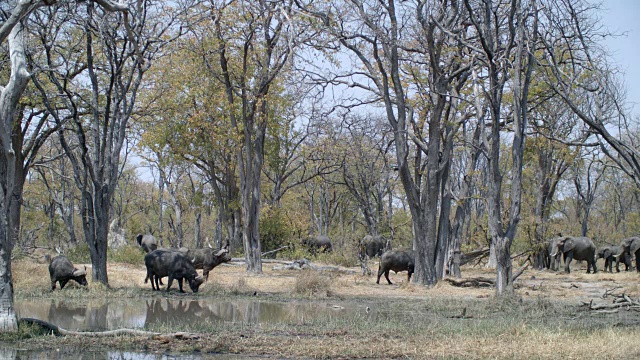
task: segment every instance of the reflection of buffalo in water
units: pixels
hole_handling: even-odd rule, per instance
[[[323,313],[335,311],[322,304],[312,303],[284,303],[245,301],[225,302],[197,300],[148,299],[140,301],[115,301],[96,303],[74,304],[62,301],[22,301],[15,305],[19,317],[30,317],[47,321],[69,330],[96,331],[123,328],[148,328],[159,325],[192,324],[198,322],[219,322],[223,321],[240,322],[248,324],[271,323],[299,323],[304,320],[321,317]]]
[[[147,307],[147,314],[145,326],[157,325],[183,323],[226,321],[246,323],[250,324],[288,322],[298,322],[302,319],[317,317],[319,313],[317,304],[272,303],[251,301],[217,302],[211,302],[199,300],[183,300],[151,299],[146,301]]]
[[[64,301],[58,301],[54,300],[48,301],[22,301],[16,305],[17,314],[21,317],[27,317],[39,319],[50,322],[62,328],[70,330],[80,330],[84,331],[89,330],[96,331],[123,328],[132,328],[141,327],[144,323],[146,309],[143,304],[136,302],[103,302],[97,303],[91,302],[83,304],[76,304]]]

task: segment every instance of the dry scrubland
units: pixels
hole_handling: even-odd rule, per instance
[[[516,296],[505,299],[493,298],[493,289],[459,288],[444,282],[431,289],[406,283],[406,273],[392,274],[393,285],[375,285],[376,275],[362,276],[344,272],[322,273],[312,271],[272,270],[273,264],[263,264],[264,275],[248,275],[242,265],[223,265],[213,270],[208,281],[198,294],[159,293],[151,291],[149,284],[143,284],[145,273],[143,267],[114,262],[109,265],[110,289],[91,283],[88,290],[74,284],[62,291],[49,292],[47,265],[30,260],[17,260],[13,265],[16,300],[35,297],[61,299],[145,298],[167,296],[175,298],[253,298],[272,301],[320,301],[339,305],[355,306],[356,310],[334,318],[249,327],[231,323],[193,324],[185,328],[153,329],[168,331],[188,331],[200,335],[198,340],[161,340],[127,336],[90,339],[92,347],[156,352],[237,353],[276,358],[440,358],[637,358],[640,354],[640,312],[625,309],[613,314],[594,314],[581,305],[582,301],[610,302],[602,297],[606,290],[615,288],[633,298],[640,298],[640,276],[637,272],[585,274],[586,265],[576,264],[571,274],[528,270],[518,279]],[[56,346],[86,346],[87,339],[76,337],[57,338],[37,335],[37,329],[26,327],[19,336],[3,339],[23,347],[32,348]],[[493,272],[482,269],[464,268],[463,276],[493,278]],[[389,309],[394,316],[372,318],[368,315],[367,306],[373,314],[379,309]]]

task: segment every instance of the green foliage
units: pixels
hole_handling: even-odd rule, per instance
[[[48,335],[52,332],[47,328],[38,324],[28,323],[22,320],[18,320],[18,327],[17,331],[13,332],[0,332],[0,341],[6,342],[15,341],[34,338],[42,336]]]
[[[131,245],[127,245],[121,248],[113,250],[109,250],[109,262],[117,262],[130,264],[135,265],[139,265],[143,263],[144,255],[143,249],[138,246]]]
[[[260,238],[263,252],[277,249],[290,243],[293,232],[290,221],[288,222],[284,211],[280,208],[276,207],[264,207],[261,212],[259,227]]]
[[[66,250],[64,254],[72,263],[91,263],[91,260],[88,246],[85,242],[77,244],[75,247],[71,247]]]
[[[292,247],[279,252],[277,257],[283,259],[301,259],[305,258],[309,259],[313,257],[312,256],[308,249],[299,243],[291,243]]]

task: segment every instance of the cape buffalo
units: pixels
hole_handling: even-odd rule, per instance
[[[403,250],[395,251],[388,251],[383,254],[380,260],[380,265],[376,283],[379,284],[380,278],[383,273],[389,284],[392,284],[389,278],[389,273],[392,269],[395,273],[402,271],[408,271],[408,280],[409,282],[414,270],[415,254],[413,250]]]
[[[136,238],[137,241],[140,246],[145,252],[145,253],[149,253],[157,249],[158,248],[158,244],[156,239],[153,235],[149,234],[144,235],[140,234],[138,234]]]
[[[51,284],[51,291],[55,290],[57,281],[60,285],[60,289],[63,289],[69,280],[73,280],[83,286],[87,286],[88,284],[86,278],[86,265],[83,270],[75,268],[71,262],[64,255],[59,255],[50,260],[49,269]]]
[[[198,292],[198,288],[203,282],[202,277],[197,274],[191,259],[184,254],[175,250],[161,249],[157,249],[147,254],[144,259],[147,270],[147,278],[151,280],[152,290],[160,290],[158,282],[161,277],[168,276],[169,278],[166,291],[168,292],[175,278],[178,282],[180,292],[183,292],[182,282],[183,278],[187,280],[191,288],[194,293]]]
[[[360,250],[360,254],[359,254],[361,258],[366,254],[369,258],[373,258],[377,256],[381,257],[384,251],[385,244],[385,240],[380,236],[366,235],[362,240]]]
[[[317,250],[321,250],[322,252],[326,252],[330,253],[333,249],[331,240],[326,236],[321,235],[317,236],[310,236],[307,238],[302,240],[302,244],[308,247],[311,254],[315,255]]]
[[[206,281],[208,281],[209,272],[218,265],[231,261],[231,257],[229,254],[228,245],[218,251],[212,248],[194,249],[186,249],[186,253],[182,248],[178,251],[185,253],[188,258],[193,260],[193,262],[195,269],[203,269],[203,275]]]

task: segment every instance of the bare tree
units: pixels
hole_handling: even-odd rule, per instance
[[[589,228],[588,225],[592,208],[600,187],[605,178],[606,168],[602,161],[600,152],[593,149],[583,149],[580,159],[573,164],[572,169],[573,182],[576,193],[576,217],[581,226],[581,236],[587,236]]]
[[[483,113],[483,106],[478,101],[483,98],[488,104],[488,113],[490,121],[486,136],[489,166],[488,199],[488,225],[491,236],[492,245],[495,249],[497,264],[496,294],[501,295],[513,292],[511,245],[516,233],[520,218],[521,202],[523,157],[527,122],[529,89],[534,62],[534,52],[538,35],[537,0],[487,1],[475,2],[464,0],[465,7],[471,15],[470,19],[477,34],[478,44],[468,44],[481,65],[474,74],[477,113]],[[510,205],[506,225],[502,208],[502,195],[503,175],[500,162],[501,144],[500,136],[505,119],[503,112],[506,102],[503,96],[508,82],[512,97],[511,106],[512,124]],[[486,78],[481,84],[480,71],[486,74]]]
[[[391,161],[392,151],[391,133],[387,124],[381,123],[379,118],[367,116],[365,117],[346,117],[343,121],[346,133],[342,139],[343,145],[338,151],[343,151],[342,158],[342,178],[341,183],[345,185],[355,200],[364,218],[364,221],[368,234],[379,235],[385,222],[385,209],[389,195],[393,190]]]
[[[317,177],[330,173],[335,168],[334,164],[313,161],[314,155],[309,153],[308,138],[318,132],[317,128],[310,123],[305,126],[296,126],[302,119],[294,109],[304,106],[303,102],[291,109],[281,109],[286,115],[280,115],[283,119],[279,121],[277,125],[268,129],[265,141],[265,165],[263,169],[263,173],[272,185],[272,191],[266,194],[268,203],[277,207],[280,206],[280,201],[287,192]],[[317,118],[316,110],[312,108],[309,121],[313,121]],[[287,97],[296,96],[292,94]]]
[[[30,75],[27,70],[27,65],[24,41],[25,34],[23,26],[35,10],[52,3],[42,0],[20,0],[3,3],[0,15],[0,45],[7,40],[9,45],[11,74],[7,84],[0,88],[0,184],[2,189],[0,196],[0,331],[16,331],[17,323],[13,306],[13,297],[11,267],[11,253],[15,244],[15,233],[20,224],[13,224],[15,220],[19,221],[19,216],[12,219],[12,209],[19,209],[22,188],[16,180],[16,176],[25,170],[23,162],[19,167],[16,161],[23,150],[15,146],[23,144],[14,144],[14,136],[21,132],[22,126],[16,117],[18,103],[27,85]],[[126,18],[128,10],[127,6],[107,0],[95,0],[100,6],[108,11],[122,11]],[[35,139],[43,128],[37,128],[33,134]],[[34,155],[38,148],[32,148]]]
[[[260,236],[258,227],[259,222],[261,195],[261,177],[264,160],[264,146],[271,105],[272,88],[280,81],[290,62],[293,51],[304,37],[305,31],[301,24],[296,23],[297,16],[291,7],[292,1],[272,2],[262,0],[258,1],[219,2],[211,1],[211,15],[214,20],[214,35],[218,43],[218,81],[225,91],[226,106],[231,110],[228,114],[232,127],[241,137],[241,150],[237,153],[242,209],[243,240],[248,272],[262,273]]]
[[[607,51],[600,42],[603,37],[612,36],[598,24],[597,14],[601,9],[601,5],[582,0],[566,1],[550,0],[539,15],[548,24],[541,33],[540,37],[544,45],[544,57],[539,64],[549,70],[542,73],[547,85],[569,107],[572,112],[588,126],[607,156],[614,161],[621,170],[635,182],[640,187],[640,153],[637,139],[632,136],[631,122],[624,105],[624,92],[618,77],[618,70],[609,63]]]
[[[461,88],[469,69],[462,48],[453,48],[458,40],[453,34],[464,35],[463,27],[468,26],[463,20],[465,11],[461,3],[442,3],[434,1],[420,1],[413,3],[390,1],[359,1],[353,0],[340,5],[329,5],[298,1],[299,6],[322,22],[335,41],[354,57],[356,71],[346,70],[320,77],[316,80],[361,89],[371,96],[358,104],[380,102],[393,132],[398,173],[404,189],[412,218],[416,259],[415,282],[426,285],[434,285],[443,272],[444,255],[449,232],[448,218],[450,210],[447,204],[439,213],[442,195],[446,197],[448,170],[453,138],[460,124],[455,92]],[[437,232],[442,229],[442,238]]]
[[[107,262],[107,236],[114,193],[125,159],[121,159],[127,140],[129,121],[136,107],[136,99],[144,74],[165,45],[180,35],[174,27],[179,15],[175,10],[150,1],[135,1],[129,10],[135,20],[134,25],[128,24],[128,17],[97,8],[90,2],[68,10],[77,14],[84,33],[79,40],[69,29],[61,28],[52,36],[44,31],[39,38],[46,48],[45,56],[50,70],[46,80],[55,86],[66,108],[62,111],[53,108],[51,98],[41,82],[35,81],[51,114],[60,125],[67,117],[71,120],[59,134],[59,139],[73,167],[75,183],[81,193],[81,210],[85,240],[88,244],[93,266],[92,278],[108,285]],[[70,57],[64,60],[57,57],[65,55]],[[59,42],[58,37],[66,39]]]

